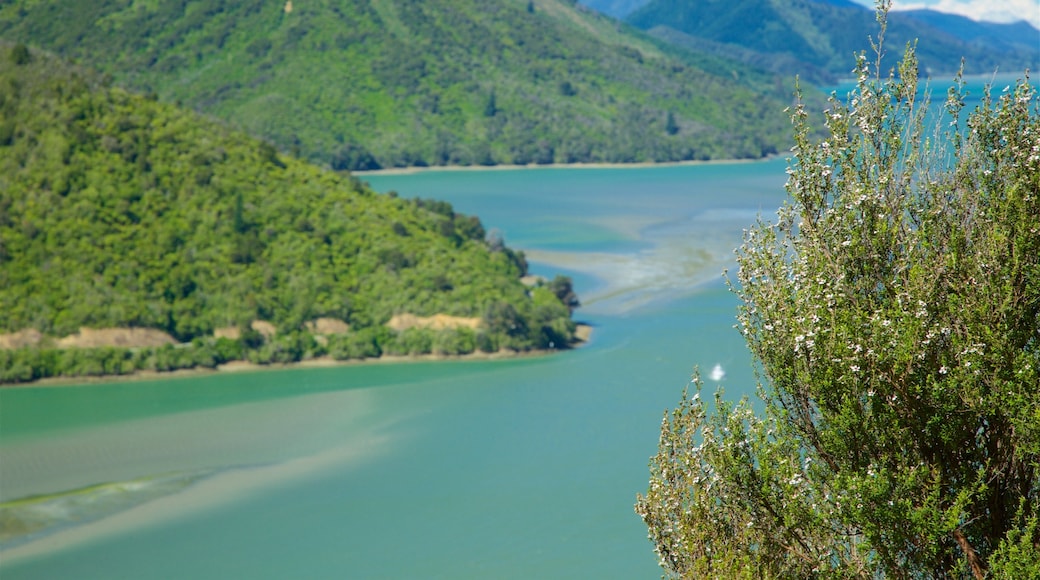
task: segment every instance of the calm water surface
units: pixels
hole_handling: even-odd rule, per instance
[[[727,396],[740,397],[753,385],[747,352],[733,326],[736,304],[719,275],[730,263],[742,232],[760,212],[770,215],[783,199],[784,161],[622,169],[553,169],[438,172],[364,176],[377,190],[450,200],[460,212],[475,214],[529,256],[535,274],[571,273],[586,304],[575,316],[597,326],[591,344],[573,352],[515,360],[363,365],[211,375],[153,381],[0,391],[0,576],[4,578],[232,578],[346,577],[353,578],[656,578],[660,575],[643,525],[632,509],[636,493],[644,490],[662,412],[676,403],[695,365],[725,367]]]

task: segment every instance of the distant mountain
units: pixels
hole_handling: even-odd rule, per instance
[[[977,21],[958,15],[926,10],[898,11],[894,16],[898,19],[905,17],[913,19],[949,33],[966,42],[983,44],[1001,49],[1026,48],[1040,54],[1040,31],[1024,20],[1012,23],[1000,23]]]
[[[796,74],[815,82],[826,83],[849,75],[854,61],[853,55],[869,47],[868,37],[877,37],[877,26],[873,10],[842,0],[705,0],[694,2],[679,0],[652,0],[627,18],[628,22],[666,41],[685,48],[730,56],[777,73]],[[894,66],[905,45],[915,40],[922,70],[926,74],[948,74],[956,71],[963,56],[967,73],[990,73],[998,69],[1006,72],[1036,69],[1040,62],[1040,32],[1025,23],[1010,24],[980,23],[964,17],[928,11],[890,12],[888,20],[886,68]]]
[[[738,63],[712,57],[682,60],[628,27],[568,0],[277,0],[100,0],[82,3],[64,0],[15,0],[0,4],[0,38],[34,44],[112,74],[119,84],[222,118],[291,152],[338,169],[369,169],[394,166],[665,161],[718,158],[757,158],[783,148],[789,131],[784,112],[791,89]]]

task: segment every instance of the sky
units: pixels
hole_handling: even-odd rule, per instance
[[[1000,22],[1012,22],[1020,20],[1025,20],[1031,23],[1036,28],[1040,29],[1040,0],[893,0],[893,10],[904,10],[926,8],[937,11],[962,15],[977,20]],[[872,8],[875,4],[874,0],[854,0],[859,3]]]

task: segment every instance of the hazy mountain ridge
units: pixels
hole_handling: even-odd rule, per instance
[[[1031,48],[1040,54],[1040,31],[1025,20],[1009,23],[978,21],[962,16],[929,10],[912,10],[892,13],[896,19],[907,17],[929,25],[953,35],[966,42],[982,42],[999,47],[1017,47]]]
[[[652,0],[628,17],[627,21],[662,39],[687,48],[723,54],[730,50],[733,57],[777,73],[796,74],[815,82],[828,83],[849,74],[854,54],[869,47],[868,37],[877,37],[877,24],[872,10],[847,2],[818,2],[810,0],[708,0],[690,3],[679,0]],[[909,12],[890,12],[888,20],[886,67],[890,67],[907,42],[917,41],[917,50],[924,74],[950,74],[956,71],[963,56],[967,73],[1013,72],[1040,67],[1040,32],[1024,22],[1009,24],[978,22],[959,16],[924,10]]]
[[[121,0],[80,3],[18,0],[0,9],[0,37],[32,43],[90,63],[131,88],[154,91],[164,100],[177,101],[219,117],[309,159],[341,169],[367,169],[387,166],[659,161],[759,157],[779,150],[787,138],[787,121],[782,111],[790,91],[771,82],[754,83],[733,79],[751,75],[732,63],[720,67],[734,74],[718,75],[663,53],[653,42],[637,37],[611,19],[564,0],[373,0],[343,4],[322,0],[271,3],[260,0],[202,2],[166,0],[145,4]]]

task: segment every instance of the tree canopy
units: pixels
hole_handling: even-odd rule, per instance
[[[989,96],[962,121],[962,84],[950,91],[938,125],[926,119],[927,101],[920,96],[916,55],[909,45],[897,72],[885,76],[880,69],[887,3],[881,3],[875,63],[861,55],[856,68],[859,81],[847,104],[833,97],[825,114],[826,138],[812,140],[810,116],[802,105],[792,108],[795,138],[787,188],[790,196],[774,223],[762,221],[747,231],[738,255],[739,325],[758,366],[760,405],[728,402],[717,393],[713,412],[700,399],[701,382],[663,422],[658,454],[652,459],[650,488],[636,503],[667,574],[684,577],[1040,577],[1040,187],[1040,99],[1026,78],[997,96]]]
[[[679,54],[608,18],[565,0],[543,0],[534,4],[505,0],[311,0],[292,4],[262,0],[184,0],[70,2],[62,0],[0,2],[0,37],[31,44],[95,66],[132,90],[149,92],[226,120],[288,152],[337,169],[361,170],[397,166],[669,161],[728,158],[759,158],[776,152],[784,139],[786,81],[720,57]],[[665,130],[669,112],[676,120],[673,129]]]
[[[321,169],[277,152],[273,146],[189,111],[107,85],[96,74],[20,44],[0,44],[0,305],[0,334],[31,328],[51,337],[69,336],[81,327],[139,327],[163,330],[180,341],[210,340],[218,327],[247,327],[254,320],[268,321],[288,340],[289,360],[320,352],[308,341],[301,347],[293,337],[315,319],[329,317],[350,323],[352,338],[338,350],[330,343],[328,353],[346,358],[415,353],[562,347],[574,338],[569,303],[557,298],[558,287],[526,287],[519,279],[527,272],[524,256],[487,235],[479,219],[457,213],[450,203],[377,194],[355,177]],[[393,334],[384,326],[394,314],[443,315],[482,319],[508,306],[525,331],[508,333],[491,325],[442,333],[419,329]],[[45,377],[61,366],[31,353],[0,352],[0,382]],[[242,349],[259,347],[243,337]]]

